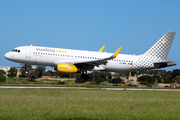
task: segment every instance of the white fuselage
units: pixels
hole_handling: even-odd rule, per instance
[[[35,65],[54,66],[55,66],[59,63],[75,64],[80,62],[85,63],[89,61],[97,61],[95,60],[106,58],[114,54],[112,53],[98,52],[79,50],[66,49],[58,48],[43,47],[35,46],[21,46],[23,47],[18,47],[16,48],[12,51],[5,54],[5,58],[9,60],[14,62],[30,64]],[[131,55],[117,54],[119,55],[115,58],[111,60],[108,60],[106,64],[100,65],[94,68],[93,70],[101,70],[119,72],[124,72],[130,69],[133,64],[138,60],[140,56]]]

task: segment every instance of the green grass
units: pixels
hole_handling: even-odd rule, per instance
[[[11,120],[9,119],[17,120],[21,119],[32,120],[67,120],[65,119],[74,120],[128,120],[176,120],[180,119],[180,93],[175,91],[128,91],[126,90],[120,91],[92,89],[85,90],[73,89],[10,89],[0,88],[0,120]]]

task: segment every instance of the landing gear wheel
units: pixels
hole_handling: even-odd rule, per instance
[[[85,74],[81,74],[81,78],[85,80],[88,80],[89,79],[89,75]]]

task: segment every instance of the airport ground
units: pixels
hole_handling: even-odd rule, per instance
[[[141,91],[139,90],[135,91],[123,90],[119,91],[115,90],[86,89],[40,89],[28,88],[23,89],[7,88],[0,88],[0,119],[2,120],[6,119],[10,120],[23,119],[29,120],[33,119],[54,120],[100,120],[120,120],[118,119],[127,120],[176,120],[180,119],[180,103],[179,101],[180,97],[178,91]]]

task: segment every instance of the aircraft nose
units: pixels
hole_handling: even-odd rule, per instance
[[[7,59],[10,59],[10,55],[11,54],[7,53],[3,56]]]

